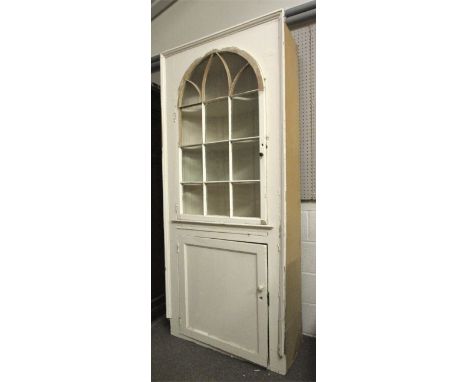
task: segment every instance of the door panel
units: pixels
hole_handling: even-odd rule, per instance
[[[185,237],[179,243],[179,259],[181,328],[182,334],[238,356],[266,366],[268,359],[268,341],[267,328],[268,316],[267,293],[267,245],[193,237]]]

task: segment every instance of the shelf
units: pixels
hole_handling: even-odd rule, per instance
[[[243,220],[240,218],[233,217],[224,222],[220,221],[211,221],[206,218],[208,217],[197,217],[204,220],[196,220],[191,217],[190,218],[182,217],[178,219],[172,219],[170,222],[185,225],[209,226],[216,227],[236,227],[253,229],[270,230],[274,228],[272,225],[268,225],[263,221],[260,223],[254,222],[250,223],[238,222],[236,220]],[[211,231],[213,229],[208,229]]]
[[[260,185],[259,181],[254,183],[248,183],[232,184],[233,190],[233,215],[237,217],[260,217]]]
[[[203,215],[203,185],[185,185],[181,188],[183,188],[183,214],[188,214]]]
[[[258,92],[253,92],[239,96],[232,97],[232,139],[255,136],[259,136],[259,124],[258,101]]]
[[[241,142],[257,140],[259,139],[259,136],[251,136],[247,137],[231,139],[231,142]]]
[[[201,144],[199,143],[195,143],[197,144],[183,145],[179,146],[183,149],[190,148],[201,147]]]
[[[225,182],[226,183],[216,183],[206,184],[207,200],[207,215],[214,215],[229,216],[230,212],[229,191],[229,183]]]
[[[205,104],[208,105],[212,103],[218,102],[219,101],[228,99],[228,97],[226,95],[222,95],[224,96],[221,96],[207,100],[204,101]]]
[[[260,169],[259,142],[258,138],[246,141],[234,142],[232,144],[232,157],[233,163],[232,167],[233,175],[233,180],[244,180],[248,179],[253,180],[260,180]]]
[[[235,180],[231,182],[234,184],[251,183],[259,183],[260,181],[261,180],[247,179],[245,180]]]
[[[229,121],[228,114],[229,116],[228,105],[228,99],[224,98],[215,102],[207,103],[205,106],[205,142],[211,142],[216,141],[225,140],[229,138]]]
[[[202,144],[202,107],[199,103],[199,105],[189,106],[191,107],[185,107],[181,109],[181,145],[185,145]]]
[[[182,150],[182,182],[201,182],[203,179],[203,171],[202,150],[202,146],[194,146],[196,147],[184,148]]]
[[[227,139],[222,139],[224,140],[219,140],[210,142],[206,142],[205,145],[207,147],[211,145],[213,145],[221,143],[227,143],[230,141]]]
[[[205,147],[206,169],[206,181],[221,181],[229,179],[229,143],[221,143],[206,145]]]

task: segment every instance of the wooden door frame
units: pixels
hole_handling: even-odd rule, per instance
[[[241,242],[230,240],[225,240],[218,238],[211,238],[191,236],[185,236],[178,239],[179,275],[179,298],[180,332],[185,336],[206,344],[239,357],[267,367],[269,360],[269,344],[268,321],[269,312],[268,299],[268,248],[267,244]],[[186,290],[187,275],[186,270],[186,258],[187,254],[184,247],[188,244],[195,246],[225,250],[235,252],[252,254],[256,256],[257,264],[257,284],[262,284],[264,289],[258,293],[257,305],[258,353],[254,353],[246,349],[240,347],[216,337],[199,333],[196,330],[188,328],[186,312],[187,301]]]

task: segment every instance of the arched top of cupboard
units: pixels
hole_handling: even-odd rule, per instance
[[[187,106],[209,101],[214,99],[236,95],[252,91],[259,91],[264,89],[263,79],[256,61],[246,52],[236,48],[227,48],[219,50],[213,50],[193,62],[185,73],[179,87],[179,98],[178,103],[179,107]]]

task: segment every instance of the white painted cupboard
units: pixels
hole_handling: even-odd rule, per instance
[[[295,44],[284,22],[284,12],[279,10],[161,54],[165,249],[166,273],[167,317],[171,319],[171,334],[253,362],[284,375],[295,358],[301,339],[301,308],[299,143],[297,65]]]

